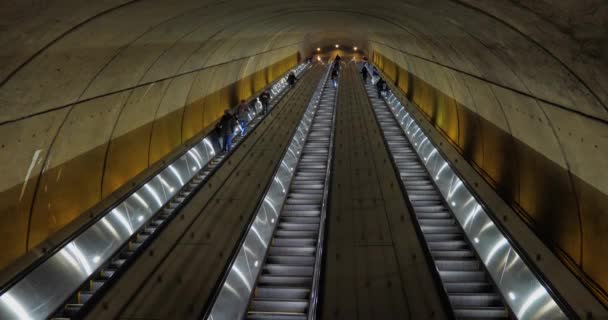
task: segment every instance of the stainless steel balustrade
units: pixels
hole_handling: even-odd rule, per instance
[[[434,144],[424,133],[417,122],[410,114],[393,93],[389,91],[384,98],[392,113],[430,175],[466,235],[502,295],[517,319],[567,319],[567,316],[555,299],[532,270],[528,267],[514,246],[495,224],[481,203],[467,187],[438,150]],[[407,106],[412,110],[415,106]]]
[[[123,201],[107,212],[97,221],[47,257],[37,265],[1,291],[0,300],[0,319],[44,319],[49,317],[66,302],[93,273],[98,271],[144,226],[193,179],[203,180],[209,172],[201,172],[219,152],[210,137],[205,137],[176,160],[171,163]],[[271,102],[281,95],[287,86],[286,75],[271,87]],[[300,64],[293,71],[299,76],[310,64]],[[222,161],[215,158],[216,164]]]
[[[282,159],[280,164],[273,177],[270,185],[263,197],[250,226],[236,256],[231,264],[215,298],[205,315],[205,319],[214,320],[224,320],[241,319],[247,315],[247,308],[250,302],[250,297],[255,287],[258,275],[262,269],[265,257],[279,219],[280,211],[287,197],[287,189],[290,185],[295,174],[294,169],[298,164],[307,137],[320,101],[322,89],[326,82],[330,68],[322,79],[309,104]]]

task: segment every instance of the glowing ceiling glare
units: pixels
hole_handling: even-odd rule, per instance
[[[337,44],[336,43],[335,48],[339,48],[339,44]]]
[[[358,49],[358,47],[356,46],[352,48],[354,49],[352,50],[357,51]]]
[[[319,48],[318,46],[317,51],[320,52],[321,50],[320,46]]]

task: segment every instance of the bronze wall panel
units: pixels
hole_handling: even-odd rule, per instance
[[[108,147],[102,190],[102,197],[105,198],[121,186],[148,167],[148,157],[150,136],[152,128],[152,122],[113,139]]]
[[[604,303],[608,302],[608,260],[605,254],[605,249],[608,245],[608,228],[602,215],[608,214],[608,196],[569,172],[569,171],[471,110],[415,75],[399,67],[399,87],[406,95],[426,116],[431,123],[442,133],[497,192],[522,218],[573,272],[577,274],[589,288],[593,290]],[[373,61],[382,70],[388,67],[387,77],[393,74],[391,60],[374,51]],[[401,79],[408,79],[406,86]]]
[[[150,141],[149,160],[149,164],[152,164],[160,160],[175,148],[181,144],[181,125],[183,109],[178,109],[154,121],[152,128],[152,132]]]
[[[64,226],[78,217],[81,213],[101,200],[101,181],[106,145],[95,148],[78,157],[72,159],[44,172],[40,180],[31,215],[31,220],[29,230],[29,240],[28,249],[31,249]]]

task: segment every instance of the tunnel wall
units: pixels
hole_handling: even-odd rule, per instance
[[[194,136],[210,129],[226,108],[236,105],[240,99],[251,96],[296,65],[300,54],[292,47],[206,68],[97,97],[62,108],[0,125],[0,138],[4,168],[9,169],[0,192],[0,266],[2,268],[33,248],[140,173],[161,160],[174,149]],[[20,180],[24,171],[26,179]]]
[[[608,260],[605,256],[606,241],[605,236],[608,226],[608,190],[602,190],[577,175],[578,170],[596,170],[598,179],[606,178],[605,157],[599,149],[604,146],[596,142],[608,136],[608,130],[605,124],[562,110],[548,106],[516,93],[508,91],[477,79],[407,57],[389,48],[376,46],[371,59],[405,94],[425,115],[428,119],[521,217],[579,278],[606,303],[608,284]],[[558,134],[551,134],[551,128],[555,128]]]

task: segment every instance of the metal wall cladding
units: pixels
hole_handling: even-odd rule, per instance
[[[459,223],[503,296],[518,319],[568,319],[562,311],[537,277],[528,267],[508,240],[494,223],[480,203],[454,171],[435,146],[395,96],[390,93],[387,99],[390,108],[409,140],[418,154]]]
[[[319,94],[323,85],[322,81],[304,113],[289,145],[274,175],[258,209],[255,213],[254,219],[236,256],[213,304],[207,319],[212,320],[226,320],[239,319],[245,316],[250,296],[254,287],[263,262],[276,225],[292,179],[306,138],[320,98]]]
[[[447,139],[496,191],[514,209],[539,237],[604,303],[608,303],[608,273],[604,272],[608,266],[608,260],[601,254],[605,249],[605,238],[601,233],[608,227],[605,213],[608,206],[608,195],[595,188],[504,130],[459,103],[455,100],[415,75],[400,67],[383,55],[375,52],[372,57],[375,64],[402,89],[407,97]],[[392,78],[391,74],[399,74],[398,78]]]

